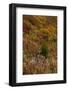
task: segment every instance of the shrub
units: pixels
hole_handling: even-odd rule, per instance
[[[46,59],[48,56],[48,51],[49,51],[47,46],[46,43],[43,43],[42,47],[41,48],[41,53],[39,54],[42,54]]]

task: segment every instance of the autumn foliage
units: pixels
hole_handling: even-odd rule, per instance
[[[43,16],[27,15],[23,15],[23,64],[22,66],[23,70],[22,70],[24,75],[27,74],[27,75],[30,74],[40,74],[53,73],[57,73],[57,17],[55,16]]]

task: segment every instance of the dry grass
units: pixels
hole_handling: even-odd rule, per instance
[[[24,30],[23,38],[24,36],[23,45],[23,51],[24,49],[23,57],[24,55],[23,62],[23,72],[24,76],[26,73],[27,75],[30,74],[46,74],[53,73],[57,73],[57,17],[55,16],[51,17],[53,16],[27,16],[29,15],[25,16],[27,15],[23,16],[24,21],[23,26],[23,32]]]
[[[57,73],[57,67],[56,69],[57,65],[56,67],[57,63],[54,59],[51,59],[51,61],[47,59],[46,60],[42,59],[41,61],[40,57],[38,61],[36,57],[36,60],[34,59],[35,60],[31,59],[33,60],[27,59],[25,59],[25,61],[23,65],[23,70],[24,70],[23,74],[42,74],[53,73]]]

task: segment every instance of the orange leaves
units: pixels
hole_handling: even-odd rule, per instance
[[[23,38],[23,47],[24,51],[23,55],[24,53],[23,57],[24,55],[23,68],[23,74],[36,74],[51,73],[57,73],[57,17],[55,16],[38,16],[34,15],[36,16],[32,15],[34,16],[30,15],[24,15],[23,18],[23,31],[24,29]]]

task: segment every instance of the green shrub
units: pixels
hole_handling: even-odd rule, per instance
[[[41,53],[39,54],[42,54],[46,59],[48,56],[48,51],[49,51],[47,46],[46,43],[43,43],[42,47],[41,48]]]

